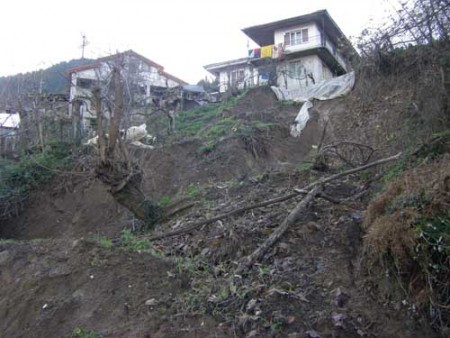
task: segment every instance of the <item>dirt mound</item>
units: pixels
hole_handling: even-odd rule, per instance
[[[80,240],[72,241],[46,240],[35,242],[0,242],[0,317],[0,332],[2,337],[69,337],[76,327],[94,331],[104,337],[201,337],[221,336],[219,330],[212,319],[192,317],[188,314],[173,317],[168,311],[173,298],[189,289],[182,279],[167,277],[170,271],[175,272],[172,264],[147,254],[100,248],[97,244]]]
[[[206,153],[201,151],[203,144],[199,141],[190,141],[154,150],[146,154],[142,163],[145,179],[145,190],[151,195],[159,197],[166,195],[173,195],[184,190],[190,185],[201,185],[210,182],[226,181],[237,178],[285,168],[294,170],[309,153],[311,141],[319,136],[313,130],[307,138],[296,139],[290,138],[288,127],[274,126],[269,129],[247,137],[241,136],[227,138],[218,143],[214,150]],[[311,129],[315,128],[312,123]]]
[[[322,337],[398,337],[433,336],[427,325],[409,314],[400,301],[380,302],[367,286],[364,277],[356,273],[362,245],[362,214],[365,204],[350,201],[337,204],[318,198],[300,219],[247,275],[235,275],[237,262],[257,248],[274,230],[298,202],[298,198],[241,213],[180,236],[149,242],[147,234],[143,234],[130,246],[125,244],[131,231],[119,233],[124,228],[132,228],[133,218],[113,201],[104,187],[88,176],[66,180],[59,176],[52,185],[33,195],[29,208],[18,218],[2,224],[3,236],[22,239],[47,238],[39,241],[18,242],[12,241],[0,242],[0,301],[0,331],[8,337],[68,336],[76,328],[92,330],[107,337],[241,336],[280,337],[293,336]],[[311,150],[311,146],[320,142],[324,121],[331,120],[329,136],[342,137],[357,125],[346,112],[348,102],[343,99],[318,104],[301,137],[296,139],[289,137],[289,124],[297,114],[299,105],[278,103],[269,88],[259,88],[250,91],[232,107],[207,119],[196,119],[195,138],[151,150],[135,151],[144,173],[144,191],[160,201],[182,196],[190,198],[197,203],[183,215],[161,225],[158,231],[170,231],[209,217],[292,192],[292,188],[305,186],[323,175],[320,171],[305,171],[298,166]],[[335,197],[345,198],[355,194],[363,183],[358,176],[328,184],[324,192]],[[213,144],[199,140],[198,135],[212,136]],[[223,122],[220,130],[211,128],[219,120]],[[78,238],[97,237],[96,243]],[[343,119],[339,124],[332,122],[338,116]],[[363,125],[355,135],[364,135]],[[199,121],[206,124],[197,129]]]
[[[129,213],[114,200],[104,187],[89,174],[79,176],[75,172],[75,176],[64,174],[59,176],[47,187],[42,187],[40,191],[32,193],[23,212],[13,220],[0,222],[0,235],[4,238],[26,239],[47,238],[75,238],[98,235],[112,236],[124,228],[128,220],[132,219]]]
[[[426,47],[419,47],[418,53],[411,50],[397,60],[394,52],[391,59],[393,69],[378,69],[372,65],[362,65],[356,75],[357,79],[354,90],[345,97],[329,101],[314,102],[315,109],[319,112],[321,123],[328,121],[327,136],[326,143],[334,143],[338,141],[354,141],[373,147],[381,156],[396,153],[402,150],[415,147],[422,142],[426,142],[433,133],[444,131],[450,127],[448,85],[443,79],[449,71],[448,63],[442,62],[446,57],[436,58],[435,52],[427,51]]]
[[[160,197],[164,195],[172,195],[181,191],[189,185],[199,185],[215,181],[225,181],[246,176],[256,175],[260,173],[283,169],[295,170],[307,156],[311,149],[311,145],[320,143],[321,129],[317,116],[309,120],[302,136],[298,138],[291,138],[289,131],[289,125],[295,118],[302,104],[291,103],[287,104],[277,100],[272,90],[268,87],[250,89],[233,107],[224,110],[221,115],[208,124],[213,125],[222,118],[233,117],[236,125],[252,130],[248,132],[234,132],[232,127],[224,131],[225,135],[215,139],[214,146],[209,147],[207,141],[196,139],[182,142],[156,149],[142,155],[142,166],[146,178],[145,189],[149,194]]]
[[[289,200],[282,203],[248,211],[231,219],[225,219],[180,237],[163,239],[155,243],[166,255],[194,257],[195,264],[185,271],[194,286],[188,298],[180,297],[177,301],[180,307],[190,304],[192,311],[211,312],[221,321],[234,323],[237,336],[285,337],[290,334],[299,336],[346,337],[371,336],[395,337],[431,336],[431,332],[417,324],[402,311],[396,310],[400,303],[383,305],[370,296],[364,281],[357,272],[363,233],[361,224],[364,207],[362,203],[335,205],[319,199],[314,204],[273,248],[257,266],[245,277],[230,279],[237,261],[257,248],[296,205],[297,201]],[[190,224],[207,214],[215,215],[289,193],[289,187],[302,186],[320,172],[296,174],[273,173],[256,178],[244,178],[236,183],[211,185],[205,192],[205,199],[199,207],[188,215],[165,225],[160,231],[165,232],[184,224]],[[357,187],[350,182],[343,181],[327,187],[327,193],[333,196],[347,197],[352,195]]]
[[[448,333],[450,322],[450,313],[448,309],[448,296],[450,289],[447,282],[450,278],[450,241],[449,237],[450,229],[450,163],[448,156],[439,162],[419,166],[404,173],[404,175],[390,183],[387,190],[376,199],[370,203],[365,219],[365,223],[368,228],[365,243],[365,255],[364,263],[374,283],[384,285],[380,281],[385,275],[375,273],[389,269],[399,281],[403,283],[411,302],[411,309],[415,312],[421,312],[428,317],[435,329]],[[385,288],[380,287],[380,294],[390,298],[389,293],[396,293],[395,287]]]

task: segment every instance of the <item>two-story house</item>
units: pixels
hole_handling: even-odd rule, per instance
[[[323,80],[347,73],[350,69],[349,63],[338,50],[338,46],[345,46],[355,52],[348,40],[326,10],[322,10],[309,14],[246,28],[242,30],[245,34],[255,42],[260,47],[249,50],[247,57],[208,65],[204,67],[218,78],[221,93],[233,88],[241,89],[269,83],[284,88],[289,89],[309,86]]]
[[[70,85],[69,100],[69,115],[78,117],[81,130],[83,134],[94,126],[96,117],[94,108],[92,105],[92,91],[95,87],[104,86],[111,81],[112,66],[116,59],[120,58],[122,65],[122,74],[129,96],[126,101],[131,103],[133,109],[136,111],[151,104],[153,96],[156,96],[170,88],[187,85],[184,81],[164,71],[163,67],[155,62],[131,50],[114,55],[101,58],[90,64],[74,68],[69,70]],[[138,121],[134,123],[139,123],[142,121]]]

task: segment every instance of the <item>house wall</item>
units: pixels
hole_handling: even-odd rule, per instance
[[[288,89],[302,87],[307,87],[326,79],[332,78],[333,74],[317,55],[310,55],[287,61],[284,61],[277,65],[277,83],[279,87]]]
[[[226,92],[228,88],[229,82],[229,71],[227,70],[221,70],[219,74],[219,91],[222,92]]]
[[[325,37],[325,46],[340,64],[346,71],[349,71],[349,69],[346,63],[342,54],[337,51],[337,48],[334,43],[331,42],[331,41],[326,34]]]
[[[226,92],[229,88],[231,84],[231,73],[235,71],[244,70],[244,76],[242,80],[237,84],[237,88],[241,90],[245,88],[254,86],[254,85],[258,84],[258,70],[252,66],[247,64],[240,64],[242,65],[237,65],[220,70],[219,75],[219,92]]]
[[[289,54],[310,49],[314,48],[323,47],[327,48],[336,59],[340,63],[342,67],[348,71],[348,69],[343,57],[337,50],[337,48],[333,42],[329,38],[326,33],[324,36],[324,42],[322,39],[321,30],[316,23],[309,23],[311,24],[297,26],[293,26],[281,29],[275,31],[274,38],[275,44],[284,44],[284,35],[288,32],[298,31],[307,28],[308,30],[308,42],[292,46],[284,46],[284,53]]]
[[[274,38],[275,44],[284,44],[284,35],[288,32],[298,31],[304,29],[308,29],[308,42],[302,43],[297,45],[285,47],[284,53],[288,54],[294,52],[305,50],[321,46],[321,36],[320,31],[318,27],[314,22],[309,24],[305,25],[286,27],[286,28],[276,30],[274,34]]]
[[[275,30],[274,35],[274,41],[275,45],[283,44],[284,48],[284,54],[289,55],[289,60],[278,59],[276,67],[277,84],[284,88],[290,88],[310,86],[323,80],[331,78],[335,75],[318,55],[312,55],[297,57],[295,53],[302,54],[307,53],[297,53],[309,50],[313,53],[316,48],[326,48],[347,72],[349,69],[343,57],[338,51],[336,46],[329,38],[326,33],[322,33],[320,25],[314,22],[308,24],[296,25]],[[246,87],[265,84],[269,81],[262,75],[267,73],[267,65],[259,68],[253,68],[253,65],[241,64],[232,64],[217,71],[220,87],[220,92],[227,92],[230,82],[231,70],[245,69],[245,81],[239,84],[238,88],[242,89]],[[289,46],[284,46],[285,36],[286,33],[300,31],[304,29],[308,29],[308,41],[300,44]],[[304,70],[302,71],[292,71],[292,64],[296,64]]]
[[[5,128],[0,126],[0,156],[2,156],[15,151],[17,149],[19,141],[18,132],[18,128]]]
[[[74,108],[79,109],[79,113],[81,118],[81,127],[85,130],[90,129],[89,120],[95,118],[95,113],[90,99],[92,96],[92,90],[96,83],[105,81],[110,77],[112,70],[110,65],[106,62],[102,62],[98,68],[84,70],[77,72],[71,73],[70,99],[69,108],[69,116]],[[122,76],[128,76],[129,80],[128,83],[142,88],[142,92],[135,94],[147,102],[149,99],[151,86],[164,87],[173,88],[181,84],[172,80],[162,74],[158,68],[152,66],[135,56],[126,55],[124,61],[124,68],[122,72]],[[79,79],[88,80],[92,81],[92,85],[88,88],[83,88],[78,85]],[[74,100],[80,100],[80,104],[75,105]]]

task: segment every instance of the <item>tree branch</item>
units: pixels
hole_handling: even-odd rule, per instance
[[[295,197],[299,194],[295,192],[281,197],[276,198],[263,202],[240,208],[218,216],[212,218],[197,222],[186,227],[181,229],[170,232],[157,235],[150,237],[149,240],[157,240],[165,238],[172,237],[184,234],[196,229],[204,225],[209,224],[214,222],[243,212],[249,210],[266,206],[273,204],[282,202]]]
[[[285,219],[281,225],[269,236],[264,243],[260,246],[251,254],[243,259],[236,270],[235,274],[239,275],[251,268],[255,262],[261,260],[266,253],[281,237],[285,233],[289,226],[295,223],[298,219],[301,214],[322,190],[322,185],[316,185],[305,197],[291,212]]]

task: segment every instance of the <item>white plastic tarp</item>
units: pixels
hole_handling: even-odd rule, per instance
[[[0,113],[0,127],[7,128],[11,128],[15,129],[19,127],[20,123],[20,118],[19,114],[15,113],[14,114],[6,113]]]
[[[291,126],[291,135],[294,137],[299,137],[309,119],[309,109],[313,107],[311,100],[315,99],[320,100],[328,100],[340,97],[346,95],[352,90],[355,83],[355,72],[351,72],[341,76],[326,80],[324,80],[310,87],[304,88],[288,89],[284,89],[277,87],[271,87],[277,97],[278,100],[291,100],[297,102],[305,102]]]
[[[310,101],[306,101],[302,106],[296,118],[295,119],[293,124],[291,124],[290,129],[291,136],[296,137],[300,136],[300,135],[302,131],[305,127],[309,119],[309,109],[314,106],[313,105]]]
[[[343,96],[349,93],[353,88],[355,81],[355,72],[350,72],[350,73],[337,77],[322,81],[310,87],[290,89],[284,89],[277,87],[272,87],[272,89],[275,93],[278,100],[290,100],[298,102],[305,102],[313,99],[322,100],[328,100]]]

